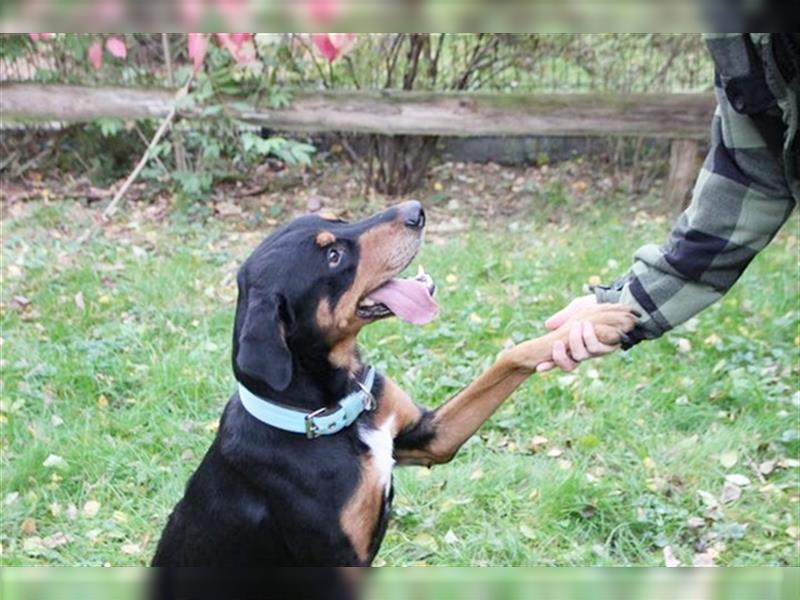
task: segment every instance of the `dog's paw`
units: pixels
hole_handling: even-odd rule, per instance
[[[626,305],[620,304],[599,304],[583,310],[576,314],[564,327],[567,331],[574,321],[587,321],[592,323],[598,340],[604,344],[614,346],[619,345],[623,340],[625,335],[635,327],[637,320],[641,315]]]

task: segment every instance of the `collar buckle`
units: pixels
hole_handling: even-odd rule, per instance
[[[376,400],[370,389],[367,388],[361,381],[357,379],[356,382],[362,391],[364,395],[364,399],[363,404],[364,410],[368,412],[372,412],[376,408],[377,404]]]
[[[313,420],[317,416],[328,410],[324,407],[323,407],[308,414],[304,416],[305,428],[305,434],[308,439],[314,439],[320,436],[319,429]]]

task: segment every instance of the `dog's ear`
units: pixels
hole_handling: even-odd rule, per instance
[[[285,325],[281,318],[280,298],[270,294],[261,295],[250,291],[246,305],[246,313],[238,337],[238,348],[236,363],[241,372],[251,377],[264,381],[277,391],[283,391],[288,387],[292,376],[292,357],[285,338]]]

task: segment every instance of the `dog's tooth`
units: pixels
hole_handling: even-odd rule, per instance
[[[370,298],[365,298],[361,303],[362,306],[373,306],[375,305],[375,301]]]

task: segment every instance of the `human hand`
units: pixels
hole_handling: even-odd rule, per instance
[[[564,356],[574,343],[583,345],[583,327],[587,324],[592,327],[587,346],[613,350],[619,347],[626,334],[634,328],[639,314],[625,304],[595,303],[591,306],[577,309],[570,318],[545,336],[523,342],[504,351],[500,357],[506,362],[510,362],[514,368],[523,369],[529,373],[541,371],[540,367],[543,363],[554,362],[554,349],[562,348]],[[580,342],[575,337],[577,331]]]
[[[619,344],[613,345],[606,344],[599,340],[593,324],[590,320],[583,320],[579,318],[582,313],[598,304],[596,297],[592,295],[587,295],[573,300],[565,307],[546,320],[545,325],[548,330],[554,331],[572,321],[569,325],[568,346],[562,340],[557,340],[553,343],[552,354],[552,360],[541,363],[536,367],[536,372],[545,372],[558,367],[567,372],[574,370],[582,361],[611,353],[619,348]]]

